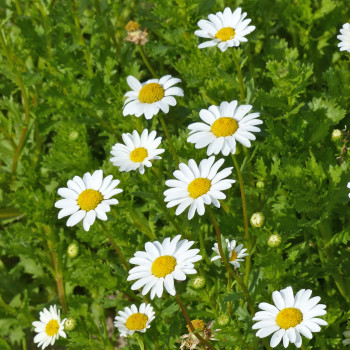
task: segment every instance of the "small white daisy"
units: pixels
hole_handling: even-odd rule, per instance
[[[110,212],[110,205],[114,205],[119,203],[117,199],[111,197],[123,191],[115,187],[119,184],[120,180],[113,180],[112,174],[103,179],[103,170],[96,170],[92,175],[88,172],[84,174],[83,178],[77,176],[67,182],[68,188],[58,188],[58,194],[65,198],[55,202],[55,208],[62,208],[58,214],[59,219],[70,215],[70,216],[66,223],[68,227],[74,226],[82,220],[84,229],[88,231],[90,227],[94,222],[96,217],[101,220],[107,220],[106,212]]]
[[[350,330],[345,330],[347,331],[343,332],[343,334],[345,338],[342,342],[344,345],[349,345],[350,343]]]
[[[191,131],[187,141],[195,144],[195,148],[200,149],[208,146],[207,151],[207,155],[218,154],[220,151],[225,157],[230,153],[235,154],[236,150],[236,141],[240,142],[243,146],[247,147],[251,146],[250,140],[255,140],[256,138],[252,132],[258,132],[262,131],[256,126],[264,122],[257,118],[261,115],[257,113],[246,114],[252,109],[252,105],[242,105],[237,108],[237,100],[230,102],[222,102],[219,107],[213,105],[206,109],[202,109],[199,113],[200,118],[205,122],[197,122],[189,125],[188,127]]]
[[[322,304],[318,304],[321,298],[317,296],[310,299],[312,291],[308,289],[302,289],[294,296],[293,291],[291,287],[286,287],[288,288],[273,292],[272,296],[275,306],[264,302],[259,304],[259,308],[264,311],[258,311],[252,319],[258,323],[253,325],[253,329],[259,329],[256,335],[261,338],[266,337],[273,333],[270,343],[270,347],[276,347],[283,338],[283,344],[285,348],[288,346],[289,342],[294,344],[299,349],[302,344],[301,334],[310,340],[312,337],[312,332],[318,332],[321,330],[320,325],[327,325],[327,322],[317,317],[326,314],[326,306]]]
[[[57,311],[56,305],[51,305],[48,311],[45,307],[40,313],[40,321],[35,321],[31,324],[35,327],[35,332],[38,333],[34,338],[34,343],[38,343],[37,346],[43,349],[50,345],[53,345],[60,336],[66,339],[66,334],[64,331],[64,325],[66,318],[61,321],[60,314],[60,310]]]
[[[195,35],[204,38],[212,39],[202,43],[197,47],[200,49],[208,47],[212,47],[217,45],[222,52],[226,51],[228,47],[238,47],[241,42],[245,42],[249,41],[244,37],[255,29],[255,26],[248,26],[252,19],[245,19],[248,13],[241,13],[243,9],[237,8],[233,13],[229,7],[226,7],[223,13],[218,11],[215,16],[213,13],[208,16],[209,20],[201,20],[197,23],[201,30],[195,30]]]
[[[169,202],[166,207],[170,208],[178,205],[175,214],[179,216],[186,208],[190,206],[188,214],[188,220],[192,219],[196,211],[200,215],[204,215],[205,211],[204,204],[208,205],[213,204],[218,208],[221,206],[219,200],[225,199],[226,195],[222,191],[230,188],[235,181],[230,179],[224,179],[232,173],[232,167],[226,168],[219,172],[218,171],[224,162],[224,158],[215,162],[215,156],[209,158],[202,160],[198,166],[193,159],[188,160],[188,165],[181,163],[179,165],[180,170],[176,170],[173,174],[177,179],[168,180],[164,183],[170,188],[164,192],[165,197],[165,202]]]
[[[348,188],[350,188],[350,182],[348,182],[347,187]],[[350,192],[348,195],[350,199]]]
[[[127,172],[138,169],[141,175],[145,173],[145,167],[151,167],[152,165],[151,160],[160,159],[162,158],[158,155],[164,152],[164,149],[157,149],[161,142],[162,138],[160,137],[156,138],[156,131],[149,132],[145,128],[140,136],[135,129],[132,134],[128,133],[121,134],[125,145],[118,143],[113,146],[110,153],[114,156],[109,160],[116,166],[118,166],[120,171],[125,171]]]
[[[114,324],[118,329],[121,334],[121,337],[125,337],[128,335],[132,335],[136,332],[140,332],[144,333],[150,327],[150,323],[155,319],[155,313],[152,306],[150,304],[142,303],[138,309],[134,304],[130,307],[125,307],[123,311],[119,311],[118,314],[120,316],[116,316]]]
[[[134,115],[139,118],[143,113],[146,119],[150,119],[160,111],[161,109],[163,113],[169,113],[169,106],[176,106],[176,99],[172,96],[184,96],[182,88],[172,86],[182,81],[180,80],[182,79],[174,78],[170,75],[166,75],[159,79],[152,79],[141,84],[134,76],[127,76],[127,82],[132,90],[124,94],[127,98],[124,104],[123,116]]]
[[[241,249],[243,248],[243,244],[236,246],[236,240],[232,240],[231,242],[227,239],[225,239],[227,252],[227,258],[230,264],[231,263],[234,267],[239,268],[240,266],[240,261],[244,261],[244,257],[250,254],[246,253],[245,253],[247,249]],[[212,249],[214,252],[218,254],[211,258],[211,262],[221,258],[218,247],[218,243],[215,243],[213,248]]]
[[[202,257],[198,255],[199,249],[188,249],[195,243],[186,239],[179,241],[182,235],[178,235],[172,239],[166,237],[162,243],[157,241],[153,242],[147,242],[145,245],[145,251],[137,251],[134,255],[134,257],[130,259],[130,263],[134,264],[139,266],[132,268],[129,272],[128,281],[138,280],[132,285],[131,289],[136,290],[143,287],[142,296],[151,291],[150,296],[153,300],[156,294],[159,298],[162,296],[164,287],[170,295],[174,296],[176,292],[174,284],[174,280],[182,281],[186,280],[186,274],[197,274],[193,263],[199,261]]]
[[[350,23],[345,23],[340,31],[341,35],[339,35],[336,37],[340,40],[340,44],[339,42],[338,46],[340,49],[340,51],[346,51],[350,52]]]

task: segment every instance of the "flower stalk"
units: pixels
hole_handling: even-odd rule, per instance
[[[233,59],[236,69],[238,75],[240,91],[240,98],[242,103],[246,102],[245,101],[245,95],[244,88],[243,77],[239,62],[236,54],[234,48],[232,51]]]

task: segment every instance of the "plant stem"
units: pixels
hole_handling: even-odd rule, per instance
[[[130,267],[127,261],[126,261],[118,247],[113,238],[109,233],[106,227],[103,222],[99,220],[100,221],[98,221],[102,229],[106,236],[109,240],[111,244],[117,253],[121,261],[125,267],[128,272],[130,269]]]
[[[178,294],[176,292],[175,296],[178,303],[186,321],[189,327],[192,332],[198,339],[201,343],[202,344],[206,345],[207,347],[208,348],[212,350],[216,350],[211,344],[209,341],[205,340],[202,336],[195,332],[195,329],[184,306]]]
[[[154,78],[157,78],[157,75],[155,71],[152,67],[148,58],[142,46],[143,45],[138,45],[139,51],[143,61]]]
[[[138,342],[139,346],[141,350],[145,350],[145,348],[143,340],[140,334],[135,334],[136,336],[136,338]]]
[[[240,94],[241,102],[244,103],[245,101],[245,96],[243,80],[242,72],[240,66],[239,62],[234,49],[230,51],[232,51],[233,55],[234,64],[235,64],[238,76],[240,88]]]
[[[163,117],[162,115],[159,115],[159,119],[163,128],[163,130],[167,139],[169,146],[173,156],[173,158],[175,162],[177,167],[179,167],[179,162],[174,146],[172,142],[167,128]]]
[[[227,288],[229,294],[231,291],[231,283],[230,274],[228,271],[228,283]],[[232,307],[232,302],[230,301],[228,302],[229,310],[229,314],[231,317]]]

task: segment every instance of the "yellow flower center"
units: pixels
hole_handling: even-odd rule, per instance
[[[284,329],[288,329],[292,327],[294,327],[299,324],[303,321],[303,316],[300,310],[296,308],[283,308],[278,314],[276,318],[276,322],[279,327]]]
[[[222,117],[214,121],[211,127],[211,132],[217,137],[223,137],[230,136],[234,134],[238,128],[238,124],[236,120],[234,118],[226,117]]]
[[[205,326],[205,322],[204,321],[199,319],[194,319],[196,320],[191,320],[191,322],[195,330],[200,330],[200,331],[204,330]],[[189,326],[187,325],[186,327],[188,328],[189,332],[192,332]]]
[[[77,200],[78,204],[82,210],[89,211],[96,208],[98,205],[103,199],[103,198],[102,194],[98,191],[91,189],[87,189],[87,190],[82,191]]]
[[[143,330],[146,326],[148,319],[148,318],[145,314],[141,313],[135,313],[131,315],[130,315],[127,320],[125,326],[130,330]]]
[[[191,198],[195,199],[206,193],[210,190],[211,186],[211,181],[205,178],[197,178],[191,182],[188,186],[188,191]]]
[[[137,147],[139,148],[135,148],[130,154],[130,157],[131,161],[135,162],[139,162],[141,163],[148,155],[148,151],[143,147]]]
[[[150,83],[145,85],[144,85],[140,91],[138,97],[140,102],[143,103],[152,103],[156,102],[160,100],[164,97],[164,90],[160,84],[156,83]]]
[[[235,250],[232,250],[230,258],[230,261],[235,261],[237,258],[237,254]]]
[[[164,277],[169,274],[173,272],[177,263],[176,259],[172,256],[166,255],[156,258],[154,261],[151,268],[151,271],[153,275],[159,278]]]
[[[53,336],[57,334],[59,330],[59,326],[58,321],[53,319],[48,322],[46,326],[45,331],[48,336]]]
[[[235,35],[235,32],[233,28],[229,27],[223,27],[225,28],[221,28],[216,34],[215,37],[223,41],[227,41],[233,39]]]

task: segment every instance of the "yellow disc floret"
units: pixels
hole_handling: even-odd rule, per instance
[[[292,327],[294,327],[301,323],[303,320],[303,316],[300,310],[296,308],[283,308],[278,314],[276,318],[276,322],[279,327],[284,329],[288,329]]]
[[[77,200],[78,204],[82,210],[89,211],[95,209],[98,205],[103,199],[103,198],[102,194],[98,191],[91,189],[87,189],[80,193],[80,194]]]
[[[223,137],[230,136],[234,134],[238,128],[238,124],[236,120],[234,118],[226,117],[222,117],[214,121],[211,127],[211,132],[217,137]]]
[[[143,147],[137,147],[139,148],[135,148],[130,154],[130,160],[134,162],[140,162],[140,163],[144,161],[144,160],[148,155],[148,151]]]
[[[222,41],[227,41],[233,39],[235,35],[235,31],[233,28],[229,27],[223,27],[225,28],[221,28],[216,34],[215,37],[216,39],[220,39]]]
[[[146,326],[148,319],[148,318],[145,314],[141,313],[135,313],[131,315],[130,315],[127,320],[125,326],[130,330],[143,330]]]
[[[199,319],[194,319],[196,320],[191,320],[191,322],[195,330],[198,330],[203,331],[206,327],[205,323],[204,321]],[[192,331],[188,325],[186,327],[188,328],[189,332],[193,332]]]
[[[232,250],[231,255],[229,260],[231,261],[235,261],[237,258],[237,254],[235,250]]]
[[[45,331],[48,336],[53,336],[57,334],[59,330],[59,324],[57,320],[53,319],[48,322],[46,326]]]
[[[141,89],[138,97],[140,102],[143,103],[148,103],[150,104],[161,100],[164,96],[164,90],[162,86],[160,84],[156,83],[151,83],[144,85]]]
[[[172,256],[166,255],[156,258],[154,261],[151,268],[151,271],[153,275],[159,278],[164,277],[173,272],[177,263],[176,259]]]
[[[125,27],[126,30],[129,31],[134,31],[138,29],[139,29],[139,25],[138,22],[134,21],[129,21]]]
[[[211,181],[205,178],[197,178],[191,182],[188,186],[188,191],[191,198],[195,199],[206,193],[210,190],[211,186]]]

